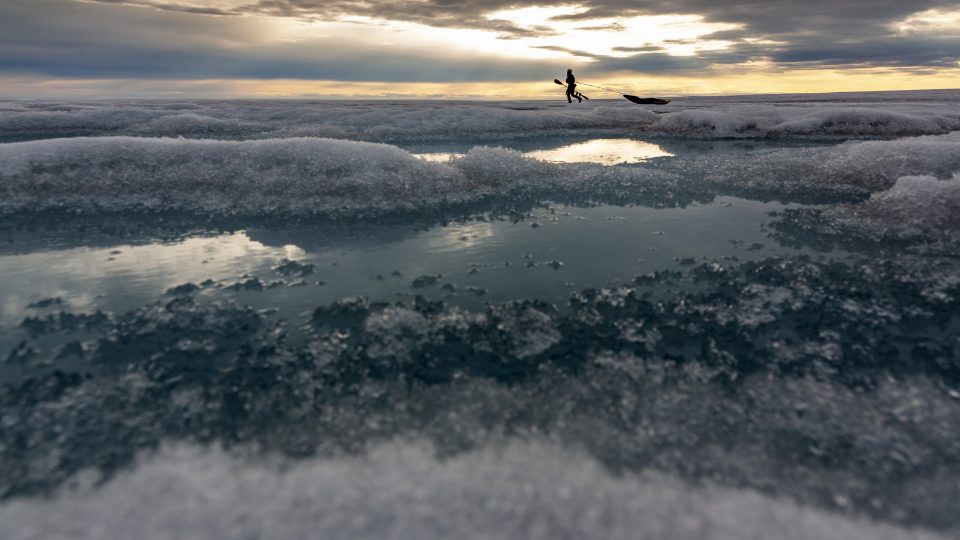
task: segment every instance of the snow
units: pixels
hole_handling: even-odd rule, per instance
[[[420,205],[426,207],[450,199],[455,200],[469,198],[471,190],[467,178],[447,165],[427,163],[393,146],[327,139],[279,139],[246,142],[110,137],[61,139],[0,145],[0,186],[5,210],[64,208],[83,212],[137,210],[258,215],[270,213],[311,214],[376,211],[379,207],[394,210]]]
[[[933,540],[944,537],[931,532],[874,524],[813,509],[751,491],[691,485],[663,476],[615,476],[593,461],[546,444],[515,445],[470,453],[440,462],[427,445],[397,443],[379,447],[362,459],[309,459],[294,463],[253,461],[218,450],[186,446],[167,447],[154,456],[144,456],[136,469],[123,473],[98,490],[90,486],[90,478],[79,477],[77,490],[64,490],[55,498],[17,500],[0,506],[0,517],[8,540],[71,538],[77,540],[110,538],[203,539],[269,538],[279,540],[316,537],[332,540],[384,539],[513,538],[540,540],[597,538],[682,540],[687,539],[736,540],[744,537],[817,540],[892,539]]]
[[[389,142],[428,140],[455,137],[527,137],[532,134],[577,129],[614,129],[633,134],[662,134],[698,138],[813,137],[882,137],[939,134],[960,129],[960,115],[957,111],[957,94],[948,93],[924,94],[851,94],[835,102],[814,102],[802,96],[783,96],[732,98],[678,98],[668,106],[643,107],[624,101],[597,100],[569,106],[556,102],[372,102],[258,101],[252,102],[204,101],[193,103],[158,101],[0,103],[0,134],[6,137],[45,138],[75,134],[78,130],[95,135],[181,136],[197,138],[263,139],[298,137],[327,137]]]
[[[0,145],[0,214],[61,210],[77,213],[148,211],[180,212],[206,216],[244,215],[248,216],[356,218],[402,212],[421,212],[492,199],[573,194],[583,197],[614,197],[627,195],[637,200],[656,195],[664,203],[703,192],[705,184],[721,194],[749,190],[786,194],[807,193],[825,195],[864,194],[889,188],[902,175],[926,175],[945,179],[960,170],[960,136],[960,132],[947,135],[845,143],[834,147],[756,151],[723,162],[708,154],[637,167],[608,167],[585,163],[560,164],[542,161],[509,149],[478,146],[458,158],[443,162],[423,160],[393,145],[331,139],[304,138],[243,141],[121,137],[53,139]]]
[[[819,110],[789,109],[769,107],[736,107],[719,110],[690,110],[665,114],[657,125],[651,126],[652,130],[681,136],[702,137],[724,137],[741,138],[771,136],[866,136],[879,137],[941,134],[958,128],[956,120],[949,115],[937,116],[927,116],[870,108],[830,108]]]
[[[960,231],[960,175],[956,175],[950,179],[944,180],[931,176],[908,176],[899,178],[890,189],[873,194],[867,201],[858,205],[844,205],[829,209],[825,214],[832,226],[848,229],[855,234],[876,238],[919,239],[929,241],[956,238]]]
[[[43,140],[0,145],[0,213],[59,209],[77,213],[140,211],[186,212],[201,215],[247,215],[355,217],[416,210],[474,202],[486,197],[506,197],[529,191],[599,190],[626,182],[659,184],[652,189],[668,190],[672,176],[658,171],[619,171],[591,165],[571,169],[525,157],[519,152],[501,148],[477,147],[451,163],[428,162],[391,145],[329,139],[274,139],[259,141],[227,141],[108,137]]]
[[[390,102],[232,101],[6,102],[0,109],[0,140],[18,141],[0,145],[0,214],[57,210],[77,213],[163,211],[212,215],[262,215],[356,217],[435,209],[496,198],[576,192],[610,198],[619,193],[647,201],[654,192],[668,205],[694,199],[705,190],[715,193],[777,193],[784,197],[859,198],[890,187],[903,175],[948,178],[960,170],[960,93],[849,94],[836,101],[817,101],[802,97],[680,98],[671,105],[652,109],[616,101],[598,101],[570,106],[548,102]],[[560,166],[538,160],[577,161],[575,156],[557,157],[578,145],[523,154],[497,147],[507,141],[575,133],[601,133],[609,140],[643,137],[666,138],[651,156],[664,156],[645,166],[600,168],[580,162]],[[761,139],[798,142],[828,138],[848,142],[831,147],[812,146],[747,152],[729,159],[671,151],[677,140]],[[467,147],[442,160],[415,159],[399,146],[416,141],[463,141]],[[633,160],[607,160],[611,166]]]

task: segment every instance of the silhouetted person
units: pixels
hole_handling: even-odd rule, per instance
[[[572,72],[572,69],[568,69],[567,72],[566,81],[565,81],[567,85],[566,96],[568,100],[568,103],[572,103],[571,97],[576,97],[578,100],[578,102],[582,102],[582,97],[575,91],[576,85],[576,81],[575,77]]]

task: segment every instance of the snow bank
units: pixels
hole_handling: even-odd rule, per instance
[[[678,136],[707,138],[722,137],[740,138],[805,136],[820,137],[897,137],[931,134],[942,134],[960,128],[960,119],[948,116],[928,116],[895,112],[881,109],[833,107],[820,109],[797,109],[760,106],[751,108],[740,107],[705,110],[690,110],[665,114],[659,123],[651,126],[651,130]]]
[[[494,199],[539,199],[568,195],[579,200],[674,205],[706,195],[764,193],[789,199],[794,196],[830,198],[864,195],[891,187],[898,177],[924,175],[947,179],[960,169],[960,134],[850,143],[828,148],[775,149],[741,153],[721,160],[712,154],[695,154],[637,166],[607,166],[585,163],[556,164],[534,159],[504,148],[475,147],[462,157],[445,162],[430,162],[387,144],[311,138],[234,141],[117,137],[59,139],[0,144],[0,213],[58,210],[85,213],[148,211],[183,212],[206,216],[357,217],[426,210]],[[205,118],[187,114],[177,119],[205,124]],[[212,130],[221,125],[215,121],[207,126]]]
[[[138,124],[146,122],[169,113],[157,112],[146,108],[114,107],[105,106],[99,107],[78,107],[66,105],[62,107],[48,106],[41,109],[32,108],[15,111],[0,111],[0,136],[35,135],[39,137],[48,136],[61,136],[79,131],[98,133],[108,133]]]
[[[958,119],[947,117],[927,117],[879,109],[859,108],[839,108],[835,109],[818,110],[797,116],[792,116],[767,129],[770,135],[826,135],[887,137],[892,136],[906,136],[945,133],[958,128]]]
[[[499,148],[475,148],[462,158],[448,163],[428,162],[391,145],[327,139],[280,139],[241,142],[200,140],[115,137],[46,140],[0,145],[0,213],[59,209],[87,213],[140,210],[185,212],[206,215],[357,216],[414,210],[472,202],[488,197],[562,190],[601,195],[606,187],[619,189],[626,181],[640,194],[649,186],[653,191],[668,192],[672,175],[657,171],[631,171],[611,169],[596,165],[564,166],[528,159],[518,152]]]
[[[465,175],[445,164],[427,163],[393,146],[325,139],[285,139],[243,142],[129,138],[75,138],[0,145],[0,206],[3,210],[64,208],[82,212],[105,210],[159,210],[222,214],[243,214],[290,213],[295,215],[356,213],[424,207],[446,201],[469,200],[474,190]]]
[[[706,193],[760,194],[822,198],[858,196],[890,188],[898,177],[923,175],[947,179],[960,169],[960,131],[947,135],[849,143],[827,148],[774,149],[740,153],[733,160],[699,152],[641,166],[609,167],[586,163],[560,164],[541,161],[504,148],[475,147],[462,157],[445,162],[430,162],[387,144],[311,138],[238,141],[120,137],[58,139],[0,144],[0,213],[63,210],[86,213],[138,211],[172,211],[214,216],[243,215],[357,217],[428,209],[475,202],[491,198],[542,198],[564,194],[588,201],[628,201],[667,205],[693,200]],[[171,117],[173,123],[188,122],[214,131],[223,127],[221,122],[190,113]]]
[[[180,136],[196,138],[251,139],[317,137],[347,138],[374,141],[395,141],[430,140],[451,137],[521,137],[544,131],[574,129],[636,128],[656,122],[657,115],[642,108],[604,105],[583,107],[574,110],[543,103],[478,103],[414,102],[400,103],[378,102],[208,102],[187,109],[182,105],[144,102],[140,108],[108,103],[79,106],[68,104],[20,109],[0,110],[0,137],[44,138],[71,135],[81,128],[85,133],[148,136]]]
[[[868,201],[855,205],[843,205],[825,210],[824,215],[829,221],[830,226],[845,229],[858,235],[878,240],[888,238],[935,241],[941,239],[955,239],[960,232],[960,175],[955,175],[952,179],[943,180],[930,176],[909,176],[901,178],[888,190],[873,194]]]
[[[287,464],[242,459],[220,451],[188,446],[167,448],[98,489],[88,486],[62,492],[53,499],[16,500],[0,505],[0,517],[8,540],[45,538],[100,539],[104,538],[199,539],[269,538],[278,540],[316,537],[332,540],[402,538],[423,540],[449,538],[583,539],[587,538],[664,540],[764,538],[834,540],[937,539],[937,534],[862,521],[809,508],[747,490],[695,487],[666,477],[615,476],[590,459],[543,444],[516,445],[473,452],[439,462],[427,447],[405,444],[384,445],[364,458],[313,459]]]
[[[242,131],[245,127],[241,122],[224,120],[193,113],[184,113],[161,116],[141,124],[137,124],[130,128],[132,131],[153,136],[175,136],[185,134],[190,134],[196,136],[207,136],[226,135]]]
[[[624,101],[593,101],[572,105],[543,101],[491,102],[404,102],[204,101],[195,103],[144,101],[73,103],[0,103],[0,138],[46,138],[73,135],[79,131],[95,135],[180,136],[196,138],[261,139],[296,137],[328,137],[385,142],[394,142],[464,138],[515,138],[565,130],[615,130],[627,134],[656,134],[690,138],[823,137],[886,137],[945,133],[960,128],[960,115],[950,100],[939,103],[899,101],[860,104],[838,103],[809,103],[786,96],[745,104],[719,98],[679,99],[667,106],[643,107]]]
[[[872,192],[889,189],[899,177],[921,175],[948,178],[960,169],[960,131],[946,135],[905,138],[886,141],[848,142],[832,147],[765,148],[733,154],[695,153],[659,162],[656,166],[661,170],[673,172],[687,179],[689,186],[708,186],[715,192],[756,196],[777,197],[783,200],[807,200],[813,202],[837,202],[837,198],[864,198]]]
[[[847,143],[825,153],[823,163],[827,179],[836,181],[856,183],[873,190],[889,188],[898,177],[910,175],[929,175],[947,179],[955,172],[960,170],[960,131],[945,135],[904,138],[891,141],[871,141],[856,143]]]
[[[653,129],[673,135],[695,137],[736,137],[763,136],[786,117],[787,112],[771,107],[748,108],[736,107],[738,108],[707,110],[689,110],[666,114]]]

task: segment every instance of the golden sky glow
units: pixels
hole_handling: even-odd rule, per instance
[[[408,83],[278,80],[227,79],[184,81],[105,80],[97,79],[49,79],[30,77],[0,77],[0,86],[13,94],[29,94],[38,97],[53,97],[60,96],[86,98],[101,96],[119,87],[126,90],[117,97],[143,97],[150,96],[171,98],[192,96],[222,98],[242,96],[257,98],[328,98],[339,99],[362,98],[401,99],[421,98],[466,99],[549,99],[564,100],[561,88],[546,82],[448,83]],[[644,76],[628,73],[614,74],[612,78],[595,79],[601,85],[617,85],[650,95],[667,96],[733,94],[842,92],[938,89],[956,89],[960,80],[960,67],[927,74],[906,73],[896,70],[863,69],[859,70],[761,70],[715,74],[709,77],[660,75]],[[593,99],[617,97],[603,92],[592,95]]]

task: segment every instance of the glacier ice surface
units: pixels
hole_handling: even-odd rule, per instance
[[[18,323],[0,334],[19,337],[0,357],[3,366],[32,374],[0,385],[0,518],[13,538],[104,535],[169,534],[297,537],[323,529],[327,537],[448,536],[482,531],[493,537],[633,537],[641,529],[652,537],[951,538],[958,532],[960,379],[958,231],[960,166],[960,96],[956,91],[822,96],[684,98],[654,110],[600,99],[578,108],[542,103],[128,101],[124,102],[0,102],[0,231],[12,241],[60,227],[82,248],[116,229],[132,230],[157,243],[153,227],[188,235],[205,228],[262,226],[251,234],[274,241],[266,271],[164,284],[165,295],[130,309],[100,310],[100,301],[37,290],[30,301],[0,303]],[[613,283],[576,283],[565,306],[523,296],[471,309],[424,296],[481,290],[439,275],[428,263],[397,276],[378,269],[381,282],[395,279],[406,295],[390,303],[351,294],[300,313],[288,313],[303,285],[330,278],[294,244],[337,250],[309,230],[296,232],[299,220],[341,220],[347,228],[372,227],[390,243],[407,239],[407,228],[462,219],[468,223],[445,241],[468,250],[496,235],[463,215],[532,220],[522,234],[544,235],[555,225],[546,202],[643,206],[655,213],[727,195],[814,204],[782,211],[770,221],[770,241],[731,239],[729,256],[711,261],[681,252],[673,266]],[[637,163],[564,163],[536,159],[516,148],[563,135],[565,143],[601,138],[650,140],[672,155]],[[513,263],[540,280],[568,280],[569,259],[541,252]],[[404,148],[455,141],[456,158],[433,163]],[[821,258],[767,253],[771,243],[847,250]],[[642,229],[628,250],[677,240]],[[11,250],[56,251],[58,238]],[[136,256],[140,251],[125,247],[109,257]],[[611,215],[605,226],[629,227]]]

